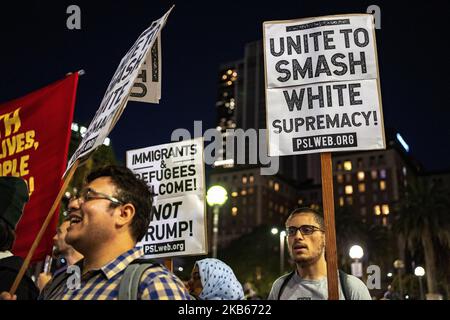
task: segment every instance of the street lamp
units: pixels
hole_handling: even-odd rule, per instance
[[[285,231],[281,231],[280,234],[280,275],[283,274],[284,270],[285,251],[285,241],[286,233]]]
[[[420,297],[421,300],[424,300],[424,294],[423,289],[422,278],[425,274],[425,270],[423,267],[419,266],[415,268],[414,273],[418,278],[419,279]]]
[[[364,252],[362,247],[358,245],[354,245],[350,248],[349,253],[349,255],[352,260],[353,258],[353,261],[351,265],[351,271],[352,275],[361,278],[363,275],[362,268],[362,264],[359,260],[364,256]]]
[[[402,278],[401,271],[404,267],[404,263],[402,260],[398,259],[394,261],[393,265],[394,267],[397,271],[398,275],[399,283],[400,299],[402,300],[404,299],[403,295],[403,291]]]
[[[276,235],[279,233],[279,242],[280,246],[279,253],[280,273],[281,275],[284,271],[284,264],[285,246],[285,242],[286,232],[284,231],[279,232],[279,230],[278,228],[274,227],[271,229],[271,233],[272,235]]]
[[[208,205],[213,208],[213,235],[212,254],[213,258],[217,258],[218,235],[219,221],[219,210],[222,205],[227,201],[228,197],[226,189],[223,187],[218,185],[214,185],[208,189],[207,193],[206,198]]]

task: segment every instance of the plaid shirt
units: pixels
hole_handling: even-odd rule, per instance
[[[81,276],[81,284],[79,289],[69,289],[66,283],[66,278],[56,289],[51,292],[46,292],[45,287],[41,295],[41,299],[58,300],[118,300],[119,285],[126,268],[132,261],[143,256],[143,251],[137,248],[133,248],[118,257],[100,269],[89,271]],[[138,300],[190,300],[191,298],[181,281],[174,275],[168,271],[165,267],[159,265],[147,269],[142,276],[139,286],[138,295]],[[82,260],[78,265],[82,268]]]

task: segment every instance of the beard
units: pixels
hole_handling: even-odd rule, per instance
[[[294,256],[291,252],[291,256],[295,262],[295,263],[301,267],[305,267],[316,264],[320,259],[323,253],[325,248],[325,243],[323,239],[320,244],[310,255],[306,256]]]

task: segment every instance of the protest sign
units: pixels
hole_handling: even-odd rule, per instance
[[[204,179],[203,144],[203,138],[167,144],[134,150],[127,151],[126,158],[127,167],[131,169],[139,178],[146,182],[155,196],[154,200],[152,216],[148,231],[138,246],[143,248],[145,255],[149,258],[170,257],[188,255],[198,255],[207,253],[206,242],[205,186]]]
[[[112,130],[125,108],[132,88],[147,56],[165,23],[172,9],[170,9],[163,17],[155,21],[141,34],[133,45],[122,59],[106,91],[100,106],[90,124],[80,144],[69,161],[68,170],[77,159],[83,159],[87,157],[99,146],[103,144],[104,140]]]
[[[374,29],[371,15],[362,14],[322,17],[264,23],[264,44],[266,75],[267,125],[269,132],[269,156],[277,156],[336,151],[367,150],[380,149],[385,148],[385,143]]]
[[[161,48],[161,36],[156,39],[156,40],[153,46],[147,56],[135,82],[130,94],[129,101],[143,102],[148,103],[159,103],[161,96],[161,81],[162,71]]]

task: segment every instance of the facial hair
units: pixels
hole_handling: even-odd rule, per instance
[[[325,247],[325,242],[323,238],[322,237],[319,247],[313,253],[310,257],[303,258],[295,258],[295,263],[301,267],[306,267],[312,265],[313,265],[319,261],[324,251]]]

